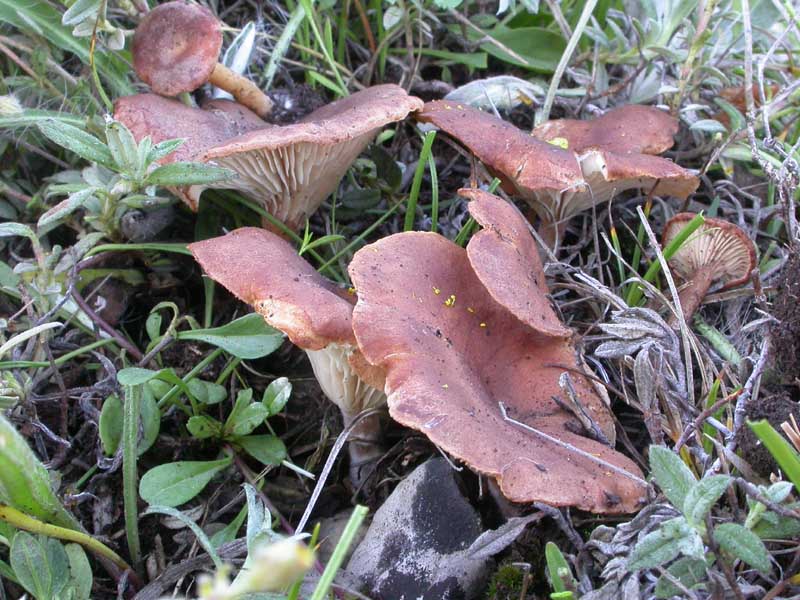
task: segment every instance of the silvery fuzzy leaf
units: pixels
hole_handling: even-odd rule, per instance
[[[507,111],[514,108],[526,100],[545,96],[546,88],[541,84],[528,81],[512,76],[503,75],[473,81],[454,90],[446,95],[444,99],[488,110],[495,108]]]
[[[256,33],[255,23],[251,21],[245,25],[223,54],[222,63],[236,73],[242,75],[245,71],[250,61],[254,46]],[[212,94],[213,98],[231,99],[232,95],[225,91],[215,87]]]
[[[610,341],[600,344],[594,351],[595,356],[602,358],[621,358],[625,356],[631,356],[638,352],[642,346],[642,341],[625,342],[621,341]]]
[[[540,515],[538,513],[522,517],[512,517],[502,525],[496,529],[487,531],[481,534],[470,546],[466,551],[467,556],[472,559],[486,559],[500,552],[513,543],[531,521],[539,519]]]
[[[656,387],[657,378],[655,370],[650,360],[649,354],[645,349],[636,356],[633,369],[634,381],[638,398],[641,405],[649,409],[656,405]]]
[[[624,340],[630,340],[639,339],[645,337],[652,337],[659,338],[663,336],[663,332],[657,327],[645,321],[632,319],[626,319],[610,323],[604,323],[599,325],[600,329],[605,333],[609,334]]]

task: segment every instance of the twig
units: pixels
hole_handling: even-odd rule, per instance
[[[101,329],[114,339],[121,347],[127,351],[132,358],[138,362],[142,361],[144,357],[141,351],[137,348],[119,332],[110,325],[91,308],[79,292],[74,288],[71,295],[80,309]]]

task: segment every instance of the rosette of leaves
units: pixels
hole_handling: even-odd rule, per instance
[[[707,571],[714,569],[721,561],[730,564],[738,560],[766,575],[771,571],[770,553],[753,528],[753,519],[747,520],[743,523],[711,521],[711,512],[734,479],[727,475],[707,475],[698,480],[678,455],[665,447],[650,446],[650,464],[654,480],[679,514],[660,523],[657,529],[638,539],[626,561],[626,569],[631,572],[665,567],[667,572],[658,578],[654,592],[657,598],[667,598],[681,593],[682,588],[693,589],[705,588],[708,581]],[[767,491],[767,496],[785,499],[789,492],[780,485]]]
[[[159,196],[159,188],[206,184],[227,180],[235,175],[229,170],[209,165],[187,162],[174,162],[159,166],[157,162],[177,149],[184,141],[179,139],[153,144],[149,137],[145,137],[137,144],[129,129],[120,122],[108,118],[104,130],[104,140],[77,126],[53,119],[38,122],[38,128],[49,140],[91,162],[91,166],[80,171],[66,171],[54,176],[54,182],[47,189],[47,197],[66,195],[66,198],[41,215],[37,225],[38,233],[42,235],[65,221],[78,210],[83,210],[85,223],[111,240],[119,240],[122,236],[122,218],[131,210],[153,211],[173,203],[173,198]]]

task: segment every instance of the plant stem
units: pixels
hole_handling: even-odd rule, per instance
[[[138,482],[137,463],[139,419],[141,395],[141,386],[126,386],[123,422],[123,495],[126,535],[130,555],[135,567],[139,568],[141,560],[141,551],[138,526],[138,511],[137,507],[138,495],[137,487]]]
[[[116,553],[99,541],[85,533],[45,523],[21,512],[12,507],[0,504],[0,519],[19,529],[70,542],[78,543],[97,555],[108,559],[121,569],[131,571],[131,567]]]
[[[574,51],[580,39],[598,0],[587,0],[584,5],[579,19],[557,66],[549,87],[542,109],[536,114],[535,123],[537,125],[548,120],[552,106],[561,78],[567,67]]]

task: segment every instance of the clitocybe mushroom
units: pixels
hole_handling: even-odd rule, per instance
[[[650,192],[684,199],[697,188],[699,181],[693,174],[666,159],[630,151],[613,151],[599,146],[587,147],[577,144],[579,151],[559,147],[527,134],[508,122],[473,108],[444,101],[428,102],[416,119],[432,124],[458,140],[480,159],[490,171],[501,179],[505,191],[523,198],[529,203],[542,221],[541,235],[549,242],[554,242],[573,215],[607,201],[617,193],[634,188],[642,188]],[[653,149],[653,145],[649,143],[639,147]]]
[[[154,94],[140,94],[118,98],[114,104],[114,118],[127,126],[137,141],[149,136],[154,144],[173,139],[185,140],[175,151],[159,160],[159,165],[178,161],[193,161],[199,153],[218,144],[251,130],[264,127],[265,123],[257,115],[241,105],[229,100],[215,100],[207,103],[203,109],[186,106],[179,101]],[[189,195],[190,187],[169,188],[193,209],[197,209],[197,198]]]
[[[672,147],[679,128],[678,121],[668,113],[654,107],[638,105],[626,105],[610,110],[601,116],[590,120],[560,119],[547,121],[535,127],[532,133],[534,137],[540,140],[561,146],[574,152],[581,153],[592,148],[599,148],[613,152],[658,155]]]
[[[475,470],[495,478],[503,494],[512,501],[546,503],[604,513],[631,512],[639,506],[647,486],[634,462],[610,447],[577,433],[581,428],[575,416],[552,398],[563,395],[558,382],[564,372],[569,372],[579,404],[609,441],[614,439],[614,423],[608,407],[582,372],[581,362],[564,326],[558,327],[545,297],[546,290],[536,249],[524,239],[525,219],[495,196],[470,190],[470,213],[485,227],[464,249],[437,234],[420,232],[399,233],[382,239],[359,250],[348,268],[359,297],[353,315],[354,335],[366,361],[387,373],[385,389],[392,418],[423,433],[433,442]],[[515,248],[521,259],[510,261],[503,272],[500,264]],[[521,281],[520,297],[513,297],[509,282]],[[522,428],[503,417],[501,403],[512,418],[524,424]]]
[[[254,123],[255,115],[231,102],[215,101],[206,105],[225,119],[213,119],[198,109],[174,109],[177,116],[173,119],[168,111],[156,106],[155,96],[134,96],[117,100],[115,116],[132,130],[137,140],[149,134],[154,141],[180,137],[188,139],[181,151],[195,161],[212,163],[236,171],[237,178],[212,187],[237,189],[260,204],[274,217],[296,230],[335,189],[351,164],[384,126],[404,119],[409,113],[422,109],[423,101],[409,95],[398,85],[386,84],[368,88],[315,110],[298,123],[282,126]],[[179,190],[178,194],[195,211],[205,186],[192,186]],[[239,129],[235,135],[225,136],[224,132]],[[205,124],[201,126],[192,122],[192,116]],[[164,100],[172,107],[176,103]]]
[[[272,110],[272,101],[250,80],[232,71],[217,61],[223,40],[219,22],[207,8],[181,0],[176,0],[159,5],[146,15],[135,31],[132,49],[134,68],[138,76],[158,94],[166,96],[175,96],[184,92],[191,92],[208,82],[230,93],[241,104],[252,110],[260,117],[266,117]]]
[[[407,94],[404,89],[392,83],[368,88],[317,109],[298,123],[284,126],[268,126],[226,141],[198,155],[198,160],[231,169],[238,174],[237,178],[221,185],[239,190],[262,204],[267,211],[293,229],[298,228],[336,188],[349,167],[384,126],[402,120],[410,113],[422,109],[422,101]],[[202,188],[193,188],[190,194],[198,199]]]
[[[275,234],[258,228],[240,228],[224,236],[190,244],[189,249],[208,276],[217,281],[245,303],[252,305],[268,324],[286,334],[294,344],[306,351],[318,382],[326,396],[341,409],[345,426],[349,426],[361,411],[382,406],[385,402],[382,371],[366,364],[356,347],[351,321],[354,298],[327,280],[297,254],[290,244]],[[357,487],[367,472],[365,466],[382,455],[380,417],[373,415],[363,419],[355,426],[349,444],[351,479]]]
[[[684,317],[688,321],[700,305],[713,283],[721,284],[720,290],[731,288],[747,283],[756,264],[756,254],[754,245],[745,232],[735,225],[725,220],[706,217],[704,223],[695,231],[669,260],[670,268],[677,273],[686,284],[679,292],[679,299]],[[696,215],[691,213],[679,213],[667,222],[664,230],[662,244],[666,247]]]

